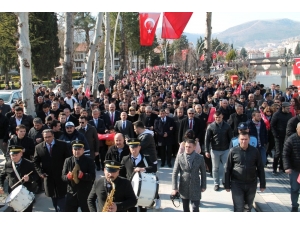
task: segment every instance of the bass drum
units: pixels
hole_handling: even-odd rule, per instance
[[[149,208],[153,206],[154,204],[154,200],[158,194],[159,184],[158,178],[155,174],[149,173],[147,173],[135,172],[131,178],[131,182],[134,192],[137,197],[138,201],[136,206],[140,206]]]

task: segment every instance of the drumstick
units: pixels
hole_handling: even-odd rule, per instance
[[[20,180],[15,184],[10,188],[12,189],[21,182],[22,182],[24,178],[23,178]],[[28,176],[32,173],[34,172],[32,170],[31,172],[26,175]]]

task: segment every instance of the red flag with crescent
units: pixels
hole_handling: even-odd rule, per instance
[[[223,51],[218,51],[218,55],[223,56]]]
[[[241,84],[240,84],[233,93],[235,95],[240,95],[242,90],[242,88]]]
[[[216,108],[215,107],[211,107],[209,113],[207,121],[207,125],[214,122],[214,117],[213,116],[216,111]]]
[[[212,58],[214,59],[218,56],[217,55],[214,51],[212,54]]]
[[[260,110],[260,113],[263,120],[266,126],[267,130],[270,130],[270,123],[268,119],[266,117],[262,110]]]
[[[200,58],[201,61],[204,61],[205,58],[203,53]]]
[[[162,35],[162,38],[169,39],[179,39],[181,36],[185,28],[193,13],[194,12],[164,12],[163,15]]]
[[[154,38],[156,29],[160,15],[160,13],[139,13],[139,17],[140,35],[140,45],[143,46],[152,46],[152,45]]]
[[[85,95],[88,99],[89,98],[91,93],[90,92],[90,88],[88,86],[86,89]]]
[[[300,73],[300,58],[295,58],[295,60],[294,58],[295,62],[293,66],[293,74],[296,75],[296,74],[299,75]]]
[[[98,139],[101,140],[108,140],[113,141],[114,139],[115,133],[112,133],[108,134],[98,134]]]

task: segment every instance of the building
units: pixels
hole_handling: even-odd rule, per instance
[[[87,48],[87,44],[85,43],[79,43],[77,47],[76,46],[75,51],[73,55],[73,62],[74,60],[73,67],[73,71],[77,72],[81,72],[85,70],[85,63]]]

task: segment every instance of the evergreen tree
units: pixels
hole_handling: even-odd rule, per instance
[[[233,49],[231,49],[226,55],[226,60],[229,61],[234,60],[236,57],[236,51]]]
[[[5,75],[5,82],[9,81],[8,80],[8,74],[9,70],[15,67],[17,67],[18,59],[16,48],[17,39],[16,35],[17,29],[17,23],[16,16],[12,13],[7,13],[1,12],[0,15],[0,61],[1,73]]]
[[[79,31],[83,31],[85,36],[85,40],[88,47],[90,44],[90,32],[94,29],[96,22],[96,21],[95,17],[92,16],[90,12],[78,12],[75,17],[74,20],[74,29]],[[88,48],[87,51],[88,53]]]
[[[32,57],[32,63],[34,71],[36,76],[41,80],[45,77],[49,78],[55,74],[54,68],[59,65],[60,54],[59,41],[57,36],[58,30],[57,21],[57,17],[55,13],[51,12],[37,12],[29,14],[29,27]]]
[[[247,52],[245,48],[242,48],[240,52],[240,56],[243,58],[247,57]]]
[[[299,55],[300,53],[300,48],[299,43],[298,43],[295,49],[294,53],[295,55]]]

